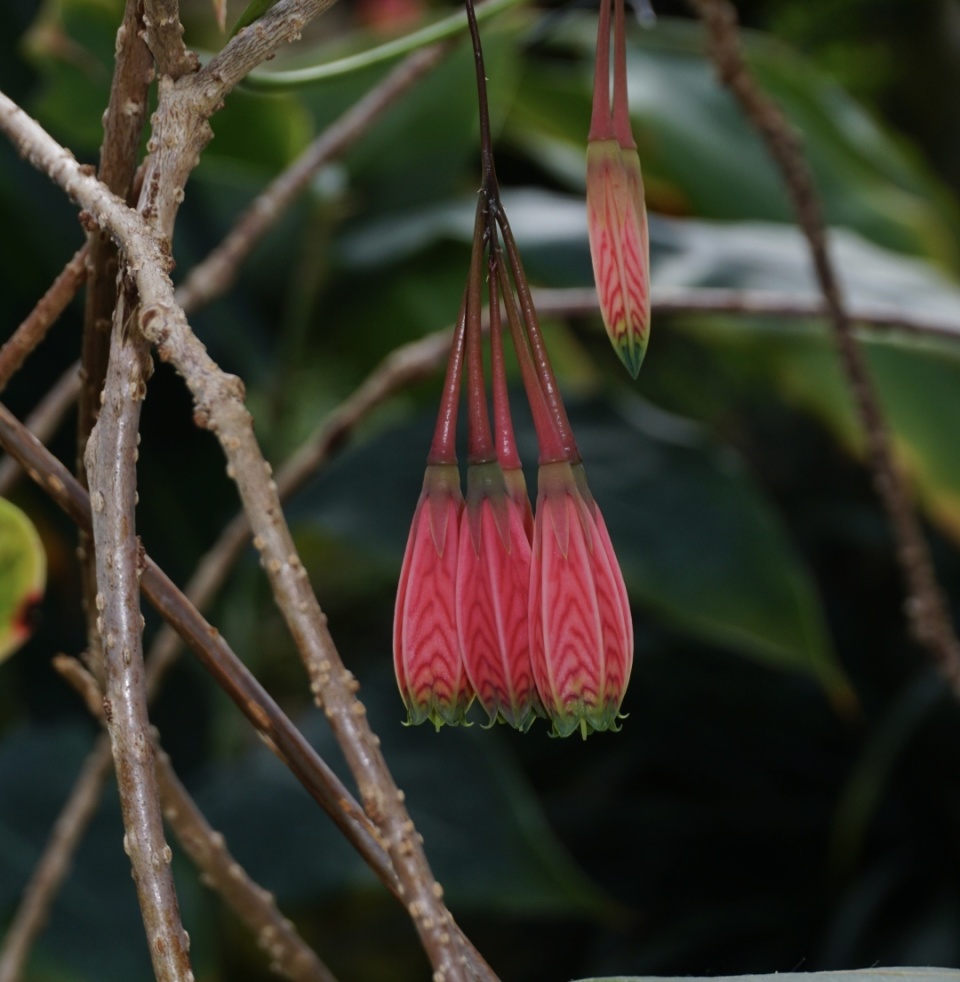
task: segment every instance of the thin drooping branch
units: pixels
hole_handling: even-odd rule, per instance
[[[254,882],[229,852],[224,837],[211,827],[174,771],[171,761],[160,744],[158,735],[154,730],[151,734],[163,814],[177,840],[199,871],[205,883],[215,890],[248,929],[261,948],[271,959],[271,969],[293,982],[335,982],[334,976],[299,935],[294,926],[278,909],[272,895]],[[77,659],[62,655],[54,658],[54,667],[81,695],[93,716],[103,724],[103,695],[97,681]]]
[[[33,870],[15,914],[6,932],[0,957],[0,982],[19,982],[31,947],[47,920],[51,904],[68,872],[76,849],[99,805],[102,787],[112,771],[112,757],[108,738],[104,735],[100,738],[82,766],[70,797],[58,817],[44,851]]]
[[[181,922],[170,863],[173,855],[165,841],[147,708],[142,645],[142,619],[139,602],[142,559],[135,530],[136,460],[141,402],[145,393],[150,360],[144,343],[131,335],[123,321],[126,307],[122,301],[117,308],[101,411],[87,445],[85,457],[92,509],[92,531],[95,551],[97,630],[102,642],[104,681],[104,715],[110,737],[125,832],[124,844],[131,863],[154,972],[158,982],[192,982],[188,941]]]
[[[905,611],[911,635],[931,656],[955,692],[960,697],[960,646],[943,597],[907,485],[895,462],[890,436],[879,399],[843,301],[840,286],[829,255],[820,200],[799,137],[776,104],[761,89],[744,60],[738,35],[736,10],[728,0],[689,0],[709,31],[709,52],[721,81],[731,90],[748,118],[763,139],[786,184],[799,226],[809,244],[811,257],[841,361],[865,433],[869,460],[875,483],[890,522],[907,597]]]
[[[4,390],[12,377],[20,368],[30,353],[41,343],[50,327],[58,318],[79,290],[86,278],[87,245],[77,251],[30,313],[0,349],[0,393]]]
[[[76,403],[80,388],[79,371],[79,364],[75,363],[67,369],[47,392],[41,401],[25,421],[26,427],[43,443],[48,442]],[[13,457],[7,456],[0,463],[0,496],[8,496],[11,489],[22,474],[22,469]]]
[[[203,261],[192,269],[176,293],[177,302],[189,313],[226,292],[233,285],[241,266],[253,249],[293,202],[309,185],[313,177],[321,167],[340,156],[362,136],[378,118],[443,57],[451,45],[440,44],[414,52],[395,67],[387,76],[318,136],[253,202],[239,218],[225,238]]]
[[[732,314],[742,316],[818,320],[829,316],[823,299],[771,291],[717,288],[653,288],[651,295],[651,311],[659,316],[674,314]],[[861,328],[870,336],[883,332],[908,334],[960,344],[960,311],[953,317],[918,311],[886,303],[857,304],[847,306],[847,317],[857,328]],[[535,288],[533,295],[539,312],[563,317],[594,316],[599,312],[596,290],[592,288]]]
[[[160,237],[108,190],[80,168],[74,158],[6,97],[0,94],[0,125],[24,156],[53,179],[122,244],[141,301],[139,328],[164,360],[170,361],[184,378],[195,402],[195,421],[216,433],[255,535],[253,539],[280,609],[310,676],[312,691],[325,713],[359,787],[364,809],[378,828],[403,888],[405,903],[438,978],[448,982],[465,982],[467,953],[461,944],[412,822],[356,694],[357,681],[343,665],[290,534],[271,473],[255,438],[240,380],[221,371],[192,332],[172,293],[166,237]],[[282,0],[273,11],[294,0]],[[145,191],[151,179],[148,169]],[[201,73],[180,81],[197,79]]]

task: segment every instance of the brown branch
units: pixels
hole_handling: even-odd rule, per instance
[[[75,363],[67,369],[47,392],[41,401],[26,420],[25,425],[42,443],[46,443],[58,429],[64,418],[76,402],[80,389],[79,364]],[[22,469],[14,457],[8,456],[0,462],[0,496],[8,496],[11,489],[22,475]]]
[[[12,377],[17,372],[31,352],[42,342],[47,332],[77,293],[86,278],[87,245],[77,251],[30,313],[0,349],[0,393],[4,390]]]
[[[222,688],[311,795],[320,804],[381,881],[401,902],[405,894],[376,829],[354,798],[265,691],[219,633],[198,612],[149,557],[144,556],[140,587],[146,598],[165,621],[175,629]],[[0,404],[0,444],[19,461],[30,476],[80,528],[91,528],[89,497],[73,476],[7,409]],[[454,930],[468,954],[475,979],[496,979],[492,972],[455,925]]]
[[[875,483],[890,521],[907,596],[905,612],[914,641],[926,648],[956,694],[960,696],[960,648],[905,481],[895,464],[888,428],[863,355],[857,343],[828,251],[821,205],[799,137],[776,104],[760,88],[744,60],[739,41],[735,8],[726,0],[689,0],[709,31],[709,52],[721,80],[731,91],[763,139],[770,154],[780,170],[792,202],[798,224],[809,243],[814,268],[845,373],[865,431],[869,459]]]
[[[402,61],[380,82],[319,135],[254,201],[236,222],[225,238],[201,263],[194,267],[178,289],[176,296],[178,302],[188,314],[226,292],[232,285],[242,264],[259,241],[306,188],[317,171],[325,164],[341,155],[361,137],[380,116],[441,59],[450,48],[450,44],[440,44],[414,52]]]
[[[174,771],[171,761],[160,744],[158,735],[154,729],[151,736],[163,814],[178,842],[200,872],[203,880],[216,891],[247,928],[271,960],[271,969],[294,982],[335,982],[334,976],[302,939],[293,925],[278,909],[271,894],[254,882],[230,853],[223,836],[211,827]],[[54,667],[83,698],[91,714],[103,724],[103,696],[97,681],[77,659],[63,655],[54,658]]]
[[[149,366],[144,342],[130,336],[123,321],[126,308],[122,301],[117,308],[101,411],[87,445],[85,459],[92,509],[92,533],[95,547],[97,630],[102,642],[104,677],[104,713],[111,742],[125,832],[124,844],[131,863],[153,967],[158,982],[192,982],[187,938],[181,922],[170,863],[173,856],[165,841],[147,709],[143,661],[139,579],[142,569],[135,523],[136,489],[136,459],[140,412]]]
[[[184,75],[195,72],[199,66],[199,60],[195,52],[188,50],[183,41],[184,30],[180,21],[178,0],[143,0],[143,39],[156,61],[158,72],[175,80]]]
[[[0,982],[19,982],[30,948],[46,923],[52,901],[69,871],[73,855],[89,823],[97,811],[102,788],[112,770],[112,759],[108,737],[101,736],[82,766],[73,789],[54,826],[42,856],[34,868],[16,912],[7,930],[0,955]]]
[[[357,681],[343,665],[286,524],[276,487],[255,437],[240,380],[221,371],[192,332],[181,309],[176,305],[168,273],[167,244],[111,193],[78,166],[75,159],[7,98],[0,94],[0,125],[23,155],[65,189],[99,223],[121,241],[142,303],[138,327],[164,360],[170,361],[184,378],[195,402],[195,422],[214,431],[228,460],[228,471],[236,482],[275,599],[310,675],[313,694],[322,706],[359,788],[365,811],[378,827],[403,888],[405,903],[438,978],[448,982],[467,980],[466,953],[429,867],[421,843],[365,714],[365,707],[356,699]],[[283,0],[274,10],[293,0]]]

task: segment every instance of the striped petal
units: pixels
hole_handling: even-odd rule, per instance
[[[410,723],[417,724],[430,719],[438,729],[444,723],[455,725],[462,722],[472,697],[472,691],[463,666],[457,634],[455,592],[461,514],[463,505],[457,467],[450,465],[432,465],[427,468],[423,489],[414,516],[401,570],[394,619],[394,666],[400,691],[408,711]]]
[[[531,654],[534,678],[545,708],[558,735],[567,736],[579,730],[585,738],[590,732],[617,728],[617,717],[632,667],[633,635],[625,588],[606,528],[596,506],[581,497],[571,465],[563,463],[542,465],[532,551],[529,608]]]
[[[499,718],[522,730],[527,729],[537,713],[538,701],[530,661],[527,600],[530,569],[530,545],[525,531],[523,510],[512,497],[503,496],[497,501],[485,495],[475,504],[468,490],[468,511],[476,509],[477,521],[465,520],[461,522],[456,598],[458,634],[466,672],[480,702],[492,722]]]
[[[622,148],[615,139],[589,140],[587,150],[587,193],[588,229],[592,261],[602,317],[609,337],[616,352],[634,378],[638,376],[649,338],[650,317],[648,232],[639,158],[635,150]]]

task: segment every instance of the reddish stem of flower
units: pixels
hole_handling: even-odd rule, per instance
[[[600,0],[599,18],[596,50],[592,113],[588,140],[608,139],[613,137],[611,122],[612,118],[610,102],[610,8],[611,0]]]
[[[627,87],[626,38],[624,0],[614,0],[615,9],[614,38],[613,110],[612,114],[613,134],[623,149],[637,149],[631,130]]]
[[[482,189],[477,209],[466,298],[466,345],[468,400],[468,460],[472,465],[496,460],[490,425],[483,367],[481,316],[483,261],[485,232],[489,224],[487,194]]]
[[[504,210],[500,208],[495,215],[502,232],[505,247],[517,293],[536,374],[539,380],[538,387],[547,406],[561,445],[560,455],[550,459],[576,463],[581,459],[544,342],[532,297],[515,240]],[[512,297],[512,293],[505,289],[505,297]],[[541,455],[545,451],[541,441]]]
[[[493,412],[497,454],[500,465],[505,469],[519,469],[521,464],[517,449],[510,411],[505,367],[498,277],[500,264],[499,253],[491,250],[488,260],[488,276]]]
[[[428,464],[456,464],[456,429],[459,397],[464,355],[465,340],[467,296],[465,291],[453,336],[450,354],[448,361],[440,407],[428,459]]]
[[[622,148],[635,149],[636,145],[631,132],[627,88],[626,40],[624,0],[601,0],[598,27],[595,67],[593,104],[588,140],[615,139]],[[611,2],[614,6],[613,45],[613,97],[611,110],[610,41],[611,32],[610,15]]]
[[[567,460],[566,451],[553,414],[550,410],[542,389],[527,336],[523,328],[506,270],[497,252],[496,270],[504,300],[508,322],[536,432],[540,451],[539,460],[541,464]]]

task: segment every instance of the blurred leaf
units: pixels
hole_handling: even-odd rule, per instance
[[[793,216],[780,177],[761,142],[704,57],[702,31],[692,22],[659,18],[655,30],[632,32],[628,54],[631,109],[651,210],[725,220],[754,218],[790,222]],[[766,90],[782,105],[793,124],[801,131],[830,224],[847,226],[890,248],[928,256],[954,268],[960,267],[960,220],[955,200],[922,164],[828,77],[783,44],[765,35],[745,35],[749,60]],[[568,16],[542,44],[550,57],[530,58],[523,85],[508,124],[508,138],[572,187],[584,187],[584,142],[589,120],[595,37],[594,18]]]
[[[38,533],[29,518],[18,508],[6,499],[0,498],[0,662],[8,657],[26,641],[32,632],[31,612],[42,596],[46,580],[46,554]]]
[[[861,337],[886,411],[893,426],[895,449],[931,518],[956,539],[960,539],[960,456],[956,451],[956,420],[960,418],[960,344],[907,332],[862,331]],[[822,326],[773,318],[723,316],[706,318],[683,317],[677,325],[697,339],[727,371],[738,372],[745,389],[768,389],[820,417],[849,449],[861,455],[864,449],[860,426],[831,340]],[[671,245],[655,268],[654,285],[692,288],[708,286],[771,290],[786,296],[816,297],[804,241],[794,229],[753,223],[726,225],[675,222],[658,226]],[[922,261],[904,259],[863,241],[854,232],[833,231],[831,245],[844,295],[851,306],[881,304],[921,320],[925,315],[946,328],[955,323],[960,343],[960,288]],[[675,387],[681,403],[686,380]]]
[[[619,410],[597,400],[570,405],[571,419],[583,451],[589,483],[605,516],[631,595],[679,628],[782,667],[807,671],[817,676],[838,703],[848,703],[853,694],[833,656],[814,589],[775,516],[731,453],[716,448],[699,428],[635,400],[625,400]],[[378,555],[388,554],[399,562],[420,484],[432,423],[427,417],[392,427],[340,457],[293,505],[296,518],[318,524],[330,535],[346,537]],[[524,459],[536,459],[535,442],[528,417],[519,415],[515,421]],[[533,473],[527,479],[532,490],[536,486]]]

